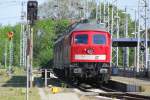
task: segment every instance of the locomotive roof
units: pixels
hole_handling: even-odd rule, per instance
[[[73,30],[74,31],[78,31],[87,30],[91,30],[102,31],[106,31],[105,24],[101,23],[100,24],[90,23],[81,23],[77,25]]]
[[[62,39],[63,39],[64,36],[69,34],[73,32],[74,31],[85,31],[86,29],[86,31],[90,30],[97,31],[107,31],[104,23],[98,23],[93,21],[85,20],[80,20],[82,21],[73,24],[69,26],[65,33],[64,34],[60,34],[62,35],[57,39],[58,40],[54,42],[57,43],[58,42]]]

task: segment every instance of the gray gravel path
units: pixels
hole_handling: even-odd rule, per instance
[[[47,95],[45,93],[43,89],[44,88],[38,88],[39,94],[41,98],[41,100],[49,100]]]
[[[51,94],[49,95],[49,99],[47,100],[80,100],[78,96],[74,93],[60,93],[56,94]]]

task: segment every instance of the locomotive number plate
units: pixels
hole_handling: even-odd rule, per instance
[[[99,56],[95,56],[95,60],[99,60]]]
[[[106,55],[75,55],[75,60],[106,60]]]

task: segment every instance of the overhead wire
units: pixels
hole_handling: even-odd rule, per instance
[[[7,7],[7,9],[10,5],[11,7],[14,6],[19,6],[23,3],[27,3],[24,1],[18,1],[20,2],[16,1],[9,1],[5,2],[0,2],[0,8],[3,7]],[[25,6],[25,5],[24,4],[24,6]]]
[[[0,18],[0,20],[12,19],[16,19],[21,16],[14,16],[12,17],[6,17]]]
[[[18,1],[20,0],[15,0],[9,1],[11,0],[7,1],[6,0],[1,2],[0,3],[0,4],[4,4],[8,3],[6,4],[11,3],[17,3],[26,2],[28,1],[22,0]]]
[[[17,0],[14,0],[10,1],[0,2],[0,8],[2,9],[8,7],[6,8],[19,7],[21,5],[22,1],[20,1],[18,2]],[[2,17],[1,15],[0,20],[5,20],[18,19],[20,18],[19,14],[18,16],[13,16],[9,17],[5,16],[7,17]],[[24,3],[25,3],[25,2],[24,1]]]
[[[0,5],[4,5],[11,4],[16,4],[21,2],[12,1],[14,2],[9,1],[9,2],[4,1],[6,2],[0,2]]]
[[[6,5],[0,6],[1,9],[4,8],[8,7],[7,8],[15,7],[19,7],[19,5],[13,4],[8,4],[10,5]]]

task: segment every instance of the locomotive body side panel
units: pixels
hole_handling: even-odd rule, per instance
[[[61,39],[61,40],[56,43],[55,42],[54,51],[54,68],[60,69],[64,69],[64,67],[68,67],[70,64],[70,44],[71,46],[70,41],[70,36],[66,36]]]
[[[63,49],[64,47],[63,55],[64,53],[63,58],[63,60],[64,64],[63,62],[64,67],[68,67],[70,64],[70,44],[71,46],[70,42],[70,38],[72,37],[68,36],[65,36],[63,40],[63,46],[64,44]]]

